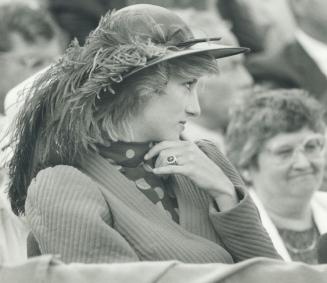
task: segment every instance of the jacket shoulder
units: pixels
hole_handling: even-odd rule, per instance
[[[26,203],[35,202],[42,200],[50,200],[52,198],[57,198],[60,196],[68,201],[69,199],[90,200],[104,202],[103,197],[100,190],[94,189],[98,186],[91,178],[81,171],[74,167],[65,165],[59,165],[46,168],[40,171],[32,181],[28,189]]]

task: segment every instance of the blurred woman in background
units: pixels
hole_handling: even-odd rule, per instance
[[[325,162],[324,156],[325,144],[325,126],[322,107],[304,91],[296,89],[292,90],[281,90],[268,91],[247,97],[234,113],[227,131],[227,144],[228,156],[237,167],[246,182],[251,185],[251,194],[259,210],[263,224],[270,235],[277,250],[285,260],[293,260],[311,263],[317,263],[317,242],[320,234],[327,232],[327,194],[323,192],[318,192],[323,178]]]

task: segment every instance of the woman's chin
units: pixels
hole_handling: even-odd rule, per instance
[[[304,177],[300,177],[296,178],[293,179],[289,182],[291,187],[293,187],[295,191],[302,192],[300,193],[307,194],[315,191],[320,187],[320,183],[318,179],[314,176],[308,176]]]

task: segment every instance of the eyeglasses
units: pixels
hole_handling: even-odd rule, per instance
[[[293,145],[283,145],[274,149],[265,148],[265,151],[269,152],[275,163],[280,164],[289,163],[294,161],[298,153],[301,152],[305,155],[307,159],[313,160],[319,158],[323,158],[323,153],[325,145],[325,139],[323,135],[316,135],[305,140],[299,145],[294,147]]]

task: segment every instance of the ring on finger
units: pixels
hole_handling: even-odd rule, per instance
[[[168,156],[166,160],[167,160],[168,165],[175,165],[179,164],[177,162],[177,157],[175,155],[172,155]]]

